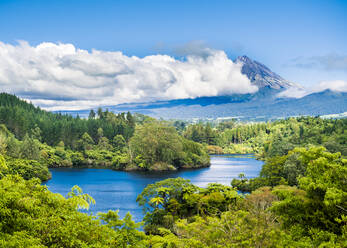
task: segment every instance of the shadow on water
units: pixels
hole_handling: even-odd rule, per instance
[[[215,155],[211,156],[211,166],[207,168],[193,169],[188,169],[166,172],[135,172],[115,171],[108,169],[80,168],[57,168],[51,169],[52,179],[45,183],[52,192],[59,193],[65,196],[74,185],[79,185],[82,189],[96,200],[96,204],[89,209],[88,213],[106,212],[109,210],[115,210],[119,209],[119,213],[122,218],[128,211],[132,214],[135,221],[141,221],[143,217],[142,209],[136,204],[136,198],[147,185],[164,179],[181,177],[189,180],[194,184],[201,187],[205,187],[209,183],[217,182],[222,184],[229,185],[233,178],[237,178],[240,173],[244,173],[249,179],[258,176],[262,166],[263,162],[256,160],[252,154],[245,155]]]

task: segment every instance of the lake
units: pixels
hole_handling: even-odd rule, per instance
[[[142,221],[143,215],[142,210],[136,202],[137,195],[149,184],[168,178],[172,178],[181,177],[189,180],[194,184],[198,186],[203,187],[210,183],[216,182],[221,184],[230,185],[231,180],[238,177],[239,173],[244,173],[248,179],[258,176],[262,166],[263,162],[257,160],[251,155],[215,155],[211,157],[211,166],[207,168],[185,170],[181,170],[172,172],[134,172],[116,171],[108,169],[78,168],[58,168],[50,169],[52,175],[52,179],[45,183],[52,192],[61,194],[65,196],[75,184],[82,188],[84,193],[87,193],[95,199],[96,204],[91,206],[88,212],[94,214],[98,212],[106,212],[109,210],[115,210],[119,209],[120,216],[123,217],[128,211],[132,214],[135,221]]]

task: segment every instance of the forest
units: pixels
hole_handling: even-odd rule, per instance
[[[44,111],[12,95],[1,93],[0,98],[0,147],[9,159],[10,163],[22,164],[37,161],[43,166],[50,167],[105,167],[120,170],[175,170],[179,168],[192,168],[209,166],[209,156],[205,146],[179,135],[175,128],[167,123],[142,115],[133,115],[129,112],[117,114],[99,109],[96,113],[91,109],[88,119],[74,118],[68,115],[55,114]],[[45,172],[45,178],[40,179],[48,179]]]
[[[210,123],[199,123],[186,126],[188,124],[177,121],[173,124],[181,129],[184,137],[197,142],[206,144],[210,153],[229,154],[241,154],[254,153],[261,159],[287,154],[287,152],[298,146],[321,145],[325,147],[331,152],[341,152],[345,157],[347,154],[347,133],[345,132],[347,123],[347,119],[323,119],[319,117],[304,117],[293,117],[282,120],[278,120],[271,122],[245,123],[239,122],[235,120]]]
[[[300,117],[264,123],[244,123],[232,121],[190,124],[180,121],[159,121],[146,116],[127,113],[115,114],[105,110],[91,111],[88,119],[46,112],[12,95],[0,94],[0,247],[197,247],[347,247],[347,153],[347,119],[323,119],[319,117]],[[76,185],[66,197],[51,192],[40,183],[50,178],[49,167],[71,167],[92,166],[123,170],[173,170],[209,166],[209,155],[213,153],[252,153],[265,162],[258,178],[250,179],[242,173],[227,186],[211,182],[206,188],[198,187],[183,178],[169,179],[148,185],[136,199],[146,215],[142,222],[136,224],[129,213],[122,220],[116,210],[94,216],[80,212],[96,202]]]

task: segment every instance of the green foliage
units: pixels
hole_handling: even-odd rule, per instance
[[[73,200],[66,200],[60,195],[54,194],[48,191],[44,186],[40,186],[37,181],[33,180],[26,181],[17,176],[9,176],[0,180],[0,202],[1,208],[0,213],[1,223],[0,227],[1,239],[0,244],[4,247],[14,247],[17,245],[36,245],[36,247],[106,247],[112,240],[110,231],[101,226],[99,222],[84,214],[77,212],[74,207]]]
[[[51,175],[48,169],[45,165],[43,165],[37,161],[33,160],[21,159],[12,158],[8,158],[7,161],[7,165],[8,169],[6,174],[17,174],[24,178],[28,180],[32,178],[38,178],[42,181],[46,181],[51,178]]]
[[[182,139],[183,145],[183,153],[181,158],[180,159],[180,164],[185,168],[190,168],[205,167],[210,165],[210,158],[207,152],[207,149],[200,144],[186,139]]]
[[[251,154],[255,152],[254,148],[247,144],[230,144],[228,147],[224,148],[223,153],[228,154]]]
[[[60,195],[51,193],[45,186],[41,186],[37,180],[25,180],[18,176],[6,176],[0,180],[0,247],[64,247],[68,248],[83,247],[146,247],[146,237],[144,233],[137,230],[139,224],[134,223],[129,214],[121,221],[113,211],[101,215],[101,219],[107,223],[106,225],[101,224],[100,220],[86,214],[78,212],[77,208],[82,207],[86,207],[93,202],[92,198],[87,195],[82,193],[78,187],[74,187],[70,193],[67,199]]]
[[[196,142],[203,143],[205,143],[209,145],[216,145],[217,143],[217,139],[218,135],[216,131],[217,130],[212,129],[211,125],[208,123],[205,125],[201,124],[189,125],[185,131],[184,133],[184,137],[185,137]]]
[[[0,154],[5,154],[7,149],[6,137],[4,137],[0,132]]]
[[[169,164],[173,164],[175,160],[179,159],[179,155],[182,151],[182,145],[180,141],[180,138],[175,129],[159,123],[155,122],[151,123],[147,123],[142,126],[138,126],[135,131],[134,135],[130,141],[130,149],[133,156],[135,159],[140,154],[147,167],[153,165],[157,162],[165,162]]]
[[[123,136],[121,135],[117,135],[113,138],[112,143],[113,145],[117,151],[122,151],[125,146],[126,148],[126,142]]]
[[[110,140],[115,136],[119,134],[123,136],[127,141],[132,135],[135,128],[135,118],[129,113],[126,114],[122,113],[117,115],[107,111],[103,112],[101,108],[98,112],[99,118],[95,118],[95,112],[92,111],[89,119],[74,118],[69,115],[64,115],[47,112],[33,106],[33,105],[21,100],[15,96],[4,93],[0,93],[0,123],[3,124],[14,134],[17,139],[22,140],[26,133],[30,134],[33,138],[43,142],[51,146],[55,146],[58,142],[63,141],[66,147],[72,149],[77,149],[77,141],[81,138],[84,133],[88,133],[95,142],[99,142],[98,135],[98,130],[100,127],[103,131],[103,136]]]
[[[177,178],[175,179],[168,179],[152,184],[148,185],[138,197],[137,201],[147,214],[145,218],[145,231],[149,233],[156,234],[160,233],[160,228],[165,228],[173,230],[175,221],[181,218],[190,218],[196,215],[208,216],[211,215],[218,215],[222,212],[227,210],[230,204],[235,204],[239,198],[239,196],[235,190],[231,187],[218,184],[210,184],[206,189],[197,187],[189,183],[189,181],[181,178]]]
[[[263,212],[261,216],[254,216],[249,212],[242,210],[236,211],[227,211],[222,213],[220,217],[209,216],[206,218],[196,217],[194,222],[189,223],[187,220],[179,220],[176,224],[177,232],[178,236],[194,240],[201,243],[201,247],[265,247],[286,247],[286,235],[284,231],[280,229],[271,214]]]
[[[128,153],[121,153],[117,152],[115,156],[113,156],[112,160],[112,164],[113,168],[120,170],[125,168],[130,162],[130,158]]]
[[[312,159],[316,159],[318,157],[322,157],[323,151],[327,150],[323,147],[312,147],[308,149],[298,147],[287,153],[289,154],[282,156],[270,157],[263,166],[260,175],[260,177],[252,179],[235,179],[232,181],[232,185],[240,190],[244,192],[250,192],[260,187],[264,186],[289,185],[294,186],[299,184],[298,179],[306,174],[308,165]],[[337,153],[333,156],[340,156],[341,158],[341,153]]]
[[[271,207],[271,211],[280,217],[284,228],[289,230],[294,239],[308,239],[310,243],[316,246],[322,245],[322,247],[343,247],[341,242],[346,234],[346,228],[347,194],[346,190],[347,174],[347,161],[342,157],[340,153],[328,153],[324,147],[311,147],[310,149],[300,148],[296,148],[285,156],[272,158],[264,166],[259,179],[247,180],[242,178],[236,182],[240,184],[240,188],[245,187],[256,186],[252,190],[260,185],[251,184],[256,181],[262,179],[263,185],[277,186],[272,191],[278,200],[273,202]],[[294,187],[286,186],[282,184],[286,184],[297,185]],[[235,180],[231,183],[236,186]]]
[[[80,140],[77,141],[79,149],[82,151],[90,150],[92,149],[94,144],[94,140],[91,138],[89,134],[85,132],[82,136]]]
[[[299,187],[283,185],[273,187],[262,187],[245,196],[239,196],[233,188],[217,184],[211,184],[206,188],[199,188],[180,178],[176,179],[169,179],[147,186],[138,198],[139,204],[143,206],[147,214],[145,218],[145,231],[156,236],[151,236],[149,243],[156,247],[287,247],[346,247],[345,238],[347,233],[346,216],[347,203],[346,182],[346,160],[338,153],[330,153],[321,147],[313,147],[309,149],[296,148],[287,155],[276,158],[277,162],[284,166],[284,170],[276,166],[276,161],[272,161],[265,174],[269,176],[273,173],[284,176],[288,174],[284,180],[297,176],[296,181]],[[269,182],[265,177],[263,184],[277,182],[271,176]],[[247,180],[244,175],[240,175],[240,180]],[[296,173],[304,168],[304,173]],[[287,173],[288,169],[295,172]]]
[[[299,186],[305,193],[304,198],[300,203],[296,204],[296,208],[301,205],[307,211],[304,216],[295,215],[297,217],[287,216],[288,212],[288,208],[286,203],[290,197],[292,201],[299,201],[297,194],[293,194],[288,196],[282,194],[281,197],[284,200],[273,207],[278,211],[289,221],[300,224],[304,225],[305,228],[320,228],[326,231],[332,232],[337,234],[342,232],[341,228],[346,224],[342,219],[342,214],[346,214],[347,206],[347,194],[346,190],[347,186],[347,160],[341,158],[341,154],[337,153],[329,153],[323,148],[320,147],[316,148],[312,148],[308,150],[304,149],[300,149],[301,157],[302,161],[307,165],[305,176],[299,177]],[[274,193],[281,194],[279,190]],[[285,206],[286,212],[282,211]]]
[[[5,159],[0,153],[0,178],[5,174],[8,172],[8,167],[6,163]]]
[[[224,152],[222,148],[218,146],[212,145],[208,145],[207,147],[209,155],[210,154],[223,154]]]
[[[74,207],[77,209],[89,209],[90,204],[95,204],[95,200],[90,196],[87,194],[83,194],[83,192],[81,188],[76,185],[74,186],[73,186],[71,190],[68,194],[67,197],[68,195],[67,199],[69,199]]]
[[[113,148],[111,144],[110,144],[108,139],[106,137],[102,137],[99,139],[98,146],[97,144],[98,149],[103,150],[113,150]]]
[[[42,138],[41,135],[42,132],[40,128],[36,125],[32,130],[31,128],[31,136],[32,138],[37,140],[40,141],[41,141]]]
[[[331,152],[340,152],[346,156],[347,154],[347,119],[324,119],[317,117],[301,117],[297,118],[289,118],[285,120],[278,120],[273,122],[263,123],[240,123],[235,121],[227,122],[222,122],[214,128],[209,124],[197,124],[188,126],[184,133],[185,137],[191,140],[201,143],[205,143],[211,145],[217,145],[223,148],[224,153],[243,154],[252,153],[256,153],[259,157],[263,159],[271,157],[286,155],[289,151],[296,147],[300,147],[312,145],[323,145]]]
[[[149,243],[150,247],[157,248],[167,247],[168,248],[183,248],[187,247],[194,248],[201,248],[208,247],[198,240],[194,239],[189,239],[180,237],[176,235],[169,230],[164,228],[159,228],[159,235],[150,236]]]
[[[21,151],[21,142],[18,140],[12,135],[11,135],[7,137],[6,142],[6,150],[4,152],[9,156],[19,158],[21,154],[20,149]]]
[[[209,166],[209,158],[207,153],[200,144],[187,140],[181,137],[174,128],[159,122],[149,122],[137,127],[133,136],[130,141],[129,146],[132,162],[138,166],[138,167],[150,170],[162,170],[173,169],[183,167],[192,167]]]
[[[91,108],[88,118],[90,119],[94,119],[96,116],[96,114],[94,110],[92,109]]]
[[[109,211],[106,213],[100,213],[99,215],[100,219],[106,223],[106,226],[116,231],[115,239],[113,243],[113,247],[146,247],[144,241],[148,237],[142,232],[138,231],[142,224],[143,223],[135,223],[132,219],[130,213],[127,213],[123,219],[120,219],[118,215],[118,211]]]
[[[40,155],[39,148],[39,142],[31,137],[30,138],[28,134],[26,134],[21,145],[20,150],[21,157],[22,157],[33,160],[38,160]]]
[[[56,114],[44,111],[13,96],[2,93],[0,97],[0,141],[0,153],[13,158],[19,158],[38,161],[42,164],[49,167],[65,167],[82,166],[105,167],[124,170],[176,170],[177,168],[200,167],[209,165],[209,157],[204,147],[181,137],[175,129],[148,117],[137,114],[133,116],[130,112],[126,113],[114,114],[99,108],[96,116],[95,111],[90,111],[89,119],[74,118],[68,115]],[[136,128],[136,134],[134,135],[136,123],[140,123]],[[213,129],[206,127],[207,133]]]

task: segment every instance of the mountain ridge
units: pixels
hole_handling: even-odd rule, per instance
[[[264,65],[245,56],[236,57],[235,63],[242,63],[241,72],[248,77],[252,84],[258,86],[258,91],[254,93],[242,94],[235,94],[218,96],[168,100],[164,100],[151,102],[133,103],[128,103],[111,106],[102,106],[113,112],[122,112],[126,111],[142,113],[156,118],[173,119],[188,119],[197,118],[201,119],[212,118],[228,117],[232,116],[242,120],[267,120],[300,115],[316,115],[339,114],[347,111],[347,93],[339,93],[328,90],[321,92],[309,94],[301,98],[294,98],[278,97],[279,93],[292,87],[302,88],[297,84],[284,79]],[[78,111],[55,111],[58,112],[76,114],[87,117],[90,110],[82,110]]]
[[[236,58],[235,63],[242,63],[241,73],[247,76],[251,83],[255,85],[259,88],[269,87],[277,90],[286,89],[292,87],[297,87],[297,85],[289,81],[284,79],[280,76],[272,71],[265,65],[257,61],[251,59],[245,55]]]

